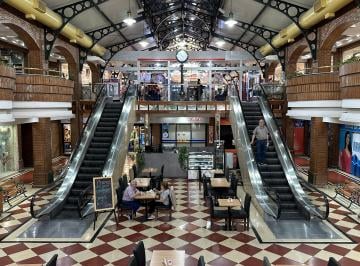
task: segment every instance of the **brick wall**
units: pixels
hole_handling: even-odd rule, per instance
[[[0,65],[0,100],[7,100],[11,101],[13,98],[13,92],[15,88],[15,73],[14,69],[3,65]]]
[[[360,62],[355,62],[357,63],[346,64],[341,66],[339,70],[340,80],[341,99],[349,99],[360,98]]]
[[[14,101],[38,101],[61,102],[71,102],[73,97],[74,83],[73,81],[67,80],[61,78],[39,75],[18,75],[16,78],[16,88],[14,94]]]
[[[309,181],[318,186],[323,186],[327,184],[327,179],[328,157],[328,128],[326,123],[322,122],[322,118],[313,117],[311,120],[311,127],[310,160]]]
[[[298,101],[321,100],[340,100],[339,78],[337,73],[323,73],[325,74],[304,75],[306,76],[295,77],[287,81],[287,89],[286,87],[287,97],[288,101]]]
[[[60,156],[62,153],[62,130],[60,121],[51,121],[51,148],[52,158],[54,158]]]
[[[33,185],[35,187],[40,187],[44,186],[48,184],[48,173],[52,170],[51,141],[51,133],[50,129],[51,125],[50,118],[39,118],[39,122],[32,124],[33,146],[33,160],[34,164]]]

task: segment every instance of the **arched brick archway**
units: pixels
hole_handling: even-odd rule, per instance
[[[8,27],[15,32],[18,36],[25,44],[28,49],[27,55],[25,59],[25,67],[44,69],[44,65],[43,54],[41,48],[43,41],[43,30],[37,27],[32,24],[27,22],[13,14],[4,9],[0,9],[0,23]]]
[[[87,63],[90,68],[92,76],[92,84],[99,83],[101,78],[101,75],[100,70],[97,64],[96,63],[87,61],[86,63]]]
[[[352,25],[360,22],[360,8],[354,8],[338,17],[326,24],[320,29],[318,57],[318,67],[325,66],[331,66],[331,52],[332,48],[336,42],[342,34],[344,32]]]
[[[299,45],[294,48],[296,49],[290,50],[289,50],[288,54],[288,58],[286,66],[286,72],[288,73],[292,73],[296,71],[296,66],[299,59],[302,54],[308,46],[309,45],[303,44],[299,44]]]
[[[277,62],[271,62],[271,63],[268,68],[267,70],[266,77],[265,76],[266,81],[269,81],[269,76],[272,76],[270,75],[274,76],[275,74],[275,70],[280,63],[276,61]]]

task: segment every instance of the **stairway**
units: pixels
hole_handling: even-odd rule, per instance
[[[270,137],[269,146],[266,153],[266,163],[263,165],[258,165],[259,172],[265,185],[271,188],[278,193],[280,200],[281,214],[280,219],[285,220],[295,220],[304,219],[304,216],[301,210],[299,209],[287,180],[271,138]],[[259,122],[263,117],[259,104],[256,102],[242,102],[241,104],[247,128],[250,139],[251,140],[253,134],[253,130],[258,126]],[[255,156],[256,153],[256,148],[254,145],[253,150]]]
[[[92,189],[93,181],[93,177],[101,176],[105,162],[109,152],[118,121],[120,117],[122,108],[122,103],[118,102],[106,103],[98,124],[95,130],[94,135],[87,150],[83,161],[82,162],[73,185],[64,205],[62,210],[73,211],[77,210],[78,199],[82,191],[84,191],[90,185]]]

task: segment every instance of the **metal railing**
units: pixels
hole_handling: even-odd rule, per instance
[[[338,72],[339,70],[339,66],[337,65],[333,65],[329,66],[325,66],[317,67],[305,68],[297,70],[293,72],[286,73],[286,78],[289,79],[301,76],[314,75],[330,73]]]
[[[329,211],[329,203],[326,194],[317,189],[311,184],[300,178],[297,167],[296,167],[288,147],[285,143],[285,139],[276,122],[275,121],[274,116],[271,109],[268,105],[267,96],[260,83],[262,89],[262,93],[259,97],[259,102],[266,124],[269,129],[270,134],[275,146],[277,153],[282,155],[279,159],[283,168],[286,177],[299,207],[304,210],[306,216],[310,219],[311,216],[319,218],[323,220],[327,219]],[[312,197],[308,197],[308,191],[319,194],[323,199],[325,206],[321,208],[317,208],[317,204]],[[321,210],[325,207],[325,211]]]
[[[228,101],[218,102],[202,102],[176,101],[163,102],[155,101],[137,101],[136,106],[136,111],[152,111],[157,112],[180,111],[230,111],[230,105]]]
[[[38,75],[51,76],[66,79],[63,72],[60,71],[56,69],[44,69],[40,68],[22,67],[14,67],[16,75]]]

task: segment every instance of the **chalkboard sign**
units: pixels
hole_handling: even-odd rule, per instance
[[[114,198],[112,181],[112,177],[97,177],[93,178],[93,183],[94,199],[95,211],[100,211],[113,210],[115,205],[114,202]]]

